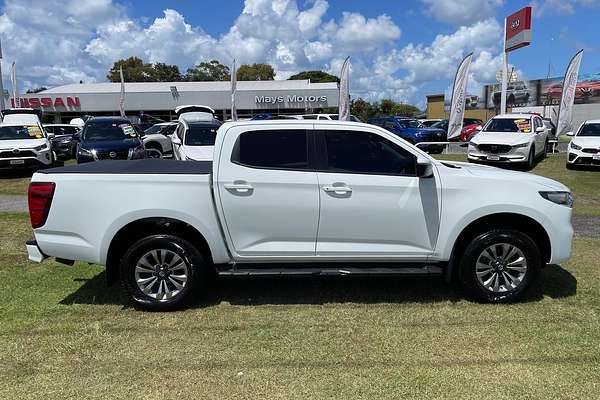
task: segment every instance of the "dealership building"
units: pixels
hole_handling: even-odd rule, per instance
[[[298,114],[319,112],[329,108],[338,108],[339,90],[337,83],[312,83],[308,80],[271,80],[269,81],[237,81],[236,106],[239,118],[247,118],[262,113],[285,114]],[[174,110],[178,105],[195,104],[205,105],[214,109],[218,118],[224,120],[230,119],[231,107],[231,85],[227,80],[217,82],[170,82],[148,83],[125,83],[125,97],[124,106],[127,116],[135,117],[145,115],[169,121],[175,118]],[[21,107],[40,108],[43,112],[45,121],[66,122],[73,118],[85,115],[118,115],[121,83],[93,83],[89,84],[73,84],[52,88],[33,94],[20,95]],[[14,106],[12,97],[8,103]]]

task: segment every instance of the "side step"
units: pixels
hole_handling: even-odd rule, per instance
[[[269,267],[257,268],[248,268],[240,267],[239,264],[234,268],[218,271],[219,276],[351,276],[395,276],[399,275],[414,276],[422,276],[443,275],[443,267],[430,265],[420,267],[399,267],[395,268],[385,267],[357,267],[339,268],[325,267],[321,268],[311,267],[286,267],[273,268]]]

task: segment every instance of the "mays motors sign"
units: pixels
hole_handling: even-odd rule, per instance
[[[19,99],[20,107],[40,108],[44,109],[65,110],[79,110],[81,107],[79,97],[33,97],[21,98]],[[11,99],[11,103],[12,107],[16,107],[14,99]]]
[[[505,51],[508,52],[529,45],[531,42],[531,20],[532,8],[528,6],[507,17],[505,23]]]
[[[278,96],[255,96],[255,104],[267,104],[290,103],[327,103],[328,100],[326,95],[302,95],[290,94],[292,95]]]

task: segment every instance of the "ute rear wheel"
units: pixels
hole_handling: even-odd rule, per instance
[[[159,234],[143,238],[134,243],[126,252],[122,259],[120,267],[120,275],[123,286],[131,299],[137,307],[148,310],[157,311],[176,309],[190,304],[196,294],[202,294],[206,287],[209,268],[206,261],[200,252],[189,242],[176,236]]]
[[[459,279],[462,286],[469,294],[479,301],[493,303],[517,301],[531,285],[538,275],[542,264],[540,252],[537,246],[529,236],[519,231],[512,229],[500,229],[486,232],[475,237],[467,247],[459,265]]]

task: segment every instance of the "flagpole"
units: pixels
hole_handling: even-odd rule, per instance
[[[503,55],[502,60],[502,71],[501,94],[501,102],[500,107],[499,114],[504,114],[506,111],[507,86],[507,81],[508,55],[506,51],[506,37],[507,31],[506,22],[506,18],[504,18],[504,34],[502,54]]]
[[[2,60],[3,56],[2,54],[1,39],[0,41],[0,111],[5,109],[4,87],[3,85],[2,64]]]
[[[126,117],[125,110],[124,110],[125,90],[124,78],[123,75],[122,66],[120,66],[120,71],[119,69],[121,83],[121,87],[119,103],[120,116],[124,118]]]
[[[11,77],[12,89],[13,101],[13,105],[15,108],[19,108],[20,104],[18,97],[18,93],[16,75],[16,63],[14,60],[12,64]]]

